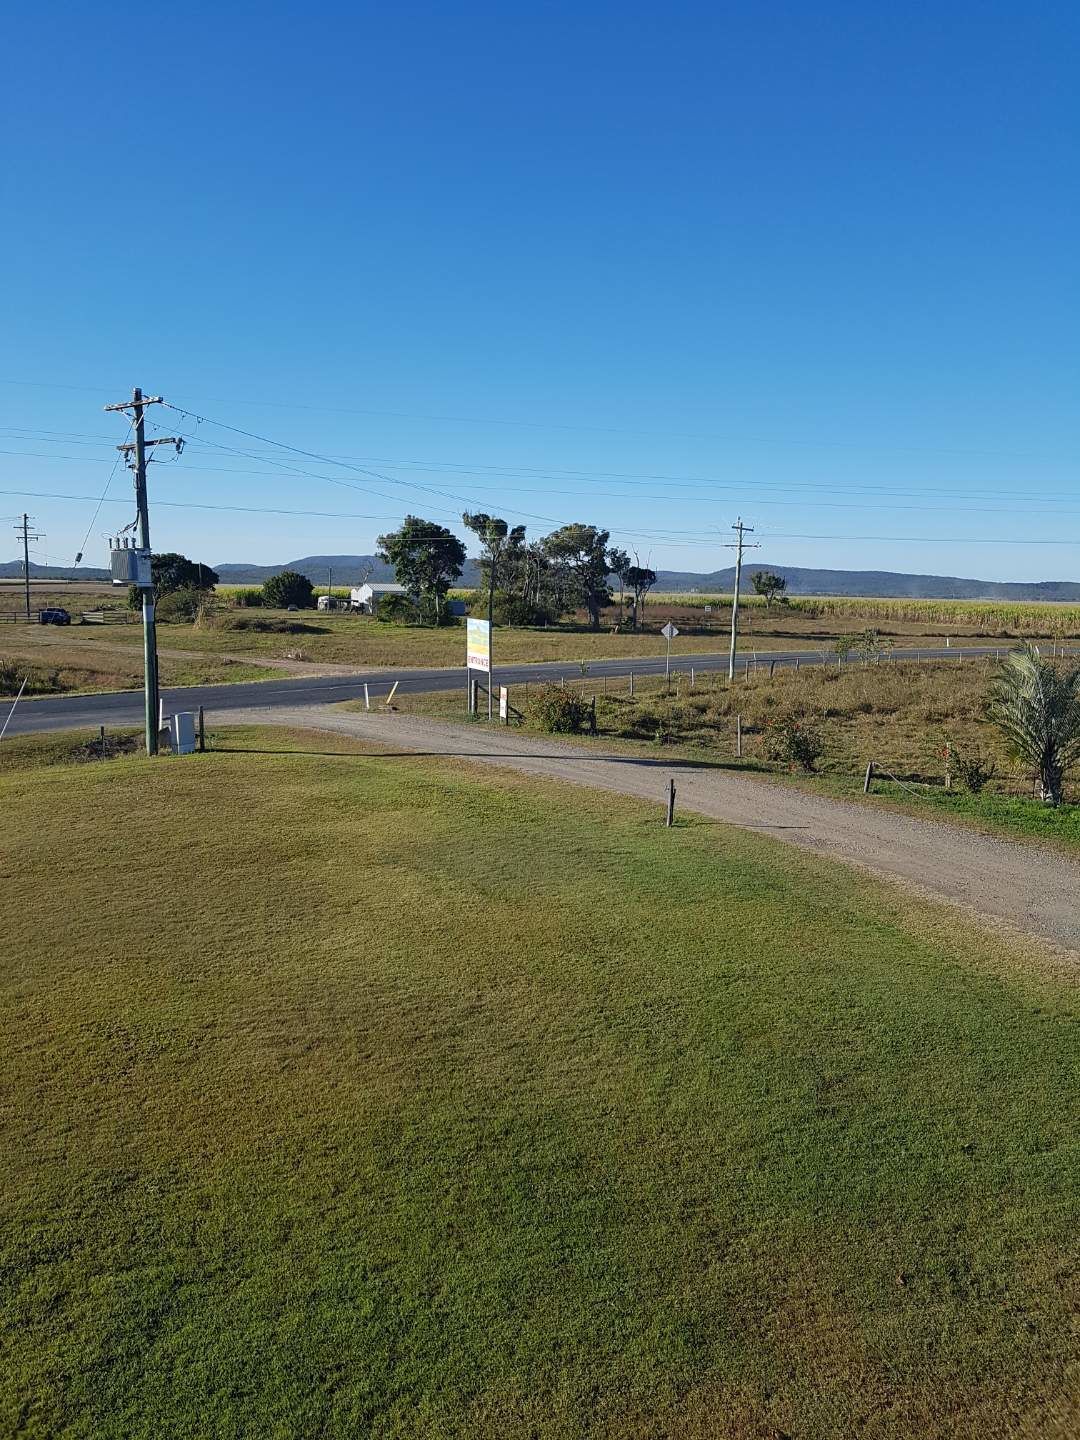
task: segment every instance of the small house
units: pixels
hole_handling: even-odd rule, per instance
[[[370,614],[376,613],[380,600],[387,596],[407,596],[405,586],[394,583],[384,583],[374,584],[366,582],[360,586],[352,587],[350,593],[350,604],[352,608]]]

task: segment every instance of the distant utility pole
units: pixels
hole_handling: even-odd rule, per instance
[[[127,463],[134,471],[139,532],[138,547],[145,557],[146,569],[141,588],[144,646],[145,740],[148,756],[158,752],[159,709],[159,692],[154,595],[150,565],[150,543],[146,467],[146,448],[163,444],[173,444],[179,452],[183,442],[174,436],[146,441],[144,429],[144,414],[146,406],[164,402],[161,396],[144,397],[140,388],[135,387],[131,402],[122,402],[104,407],[106,411],[131,411],[135,441],[119,445],[117,449],[127,457]]]
[[[744,540],[745,533],[754,533],[752,527],[745,526],[740,517],[732,527],[737,533],[738,539],[724,548],[736,548],[736,560],[733,597],[729,659],[729,681],[733,681],[735,676],[735,665],[737,641],[737,623],[743,553],[746,548],[760,548],[755,544],[746,544]]]
[[[30,571],[29,566],[29,544],[31,540],[38,540],[45,538],[40,534],[30,530],[30,518],[25,512],[20,523],[14,527],[16,533],[21,535],[23,544],[23,567],[25,602],[25,610],[27,621],[31,618]]]

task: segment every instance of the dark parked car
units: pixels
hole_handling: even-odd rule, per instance
[[[69,625],[71,621],[70,613],[62,607],[57,607],[40,610],[38,616],[39,624]]]

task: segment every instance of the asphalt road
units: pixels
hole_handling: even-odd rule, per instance
[[[464,666],[445,669],[382,669],[350,676],[327,676],[173,688],[162,691],[166,714],[203,707],[209,717],[236,710],[269,709],[328,704],[363,698],[365,681],[372,699],[384,699],[396,680],[400,692],[443,690],[467,687]],[[17,705],[6,730],[8,735],[97,727],[140,725],[143,717],[143,698],[141,690],[27,699]],[[664,674],[664,656],[590,661],[585,678],[576,662],[568,661],[498,666],[493,683],[514,686],[529,682],[627,677],[631,671],[637,676]],[[1003,646],[897,649],[889,653],[893,659],[948,659],[961,663],[962,657],[976,657],[1003,653]],[[683,654],[672,651],[672,668],[683,672],[727,670],[728,652]],[[758,667],[832,663],[836,660],[817,651],[758,651]],[[739,669],[753,660],[752,652],[739,653]],[[0,728],[6,711],[0,707]]]

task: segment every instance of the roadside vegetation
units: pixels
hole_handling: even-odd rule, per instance
[[[30,1434],[442,1437],[695,1436],[1063,1437],[1076,1433],[1075,1287],[1080,1185],[1071,1104],[1080,1048],[1075,976],[1056,961],[808,854],[687,817],[665,832],[652,806],[444,762],[374,758],[344,738],[252,730],[218,737],[231,748],[193,758],[40,765],[0,775],[6,856],[0,1057],[6,1163],[0,1174],[4,1364],[0,1368],[0,1430]]]
[[[991,714],[990,699],[1001,665],[989,660],[910,663],[881,658],[794,669],[778,666],[770,679],[768,660],[750,668],[730,687],[724,675],[678,667],[667,690],[662,678],[635,676],[633,698],[627,678],[605,679],[569,669],[563,686],[521,685],[510,688],[516,722],[537,733],[580,734],[582,744],[613,743],[642,754],[664,752],[780,778],[835,795],[861,797],[868,763],[874,761],[873,797],[919,813],[926,811],[1014,833],[1080,845],[1080,774],[1075,749],[1067,751],[1061,807],[1051,807],[1035,796],[1038,767],[1031,755],[1020,755]],[[450,720],[466,720],[464,697],[456,692],[398,693],[393,704],[401,711]],[[1074,673],[1072,663],[1046,662],[1060,674]]]

